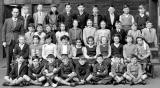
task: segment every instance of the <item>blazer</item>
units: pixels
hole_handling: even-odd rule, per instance
[[[9,77],[11,77],[13,79],[21,77],[23,77],[23,76],[28,74],[28,66],[26,62],[24,61],[21,66],[18,74],[18,63],[16,63],[14,64],[12,69],[9,75]]]
[[[21,49],[19,46],[19,44],[16,44],[14,48],[14,52],[12,53],[14,53],[14,57],[16,57],[18,55],[22,56],[23,58],[27,60],[28,58],[29,60],[29,45],[28,44],[24,44],[23,48]]]
[[[98,21],[98,27],[100,27],[100,23],[103,19],[103,16],[98,14],[97,23]],[[94,21],[94,15],[90,15],[89,18],[90,19],[91,19],[93,23]]]
[[[24,34],[25,30],[24,32],[23,21],[19,19],[17,19],[16,27],[14,28],[13,22],[12,18],[7,18],[9,19],[6,19],[2,28],[2,42],[6,42],[8,46],[11,42],[11,40],[16,40],[17,42],[18,37],[20,34]]]
[[[38,12],[37,12],[33,14],[34,24],[35,22],[35,28],[37,26],[38,22]],[[45,23],[46,15],[48,15],[44,12],[42,12],[42,15],[43,19],[42,17],[43,21],[43,26]]]
[[[109,12],[104,16],[104,20],[105,20],[107,25],[107,29],[111,29],[109,30],[115,29],[115,22],[119,20],[119,14],[118,16],[115,12],[114,15],[114,21],[112,25],[111,20]]]

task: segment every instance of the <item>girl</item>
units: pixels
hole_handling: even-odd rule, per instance
[[[110,41],[111,34],[109,29],[105,29],[106,27],[106,22],[105,21],[101,21],[100,25],[101,29],[96,31],[95,36],[95,40],[97,45],[101,44],[100,43],[101,37],[104,36],[106,37],[107,41]]]
[[[63,35],[65,35],[69,36],[68,32],[66,32],[65,28],[65,24],[64,23],[60,23],[60,31],[56,32],[56,36],[58,44],[62,43],[61,42],[61,40],[60,40]]]
[[[30,23],[28,26],[28,29],[29,31],[25,33],[26,43],[29,45],[31,45],[33,40],[32,41],[35,31],[34,24]]]
[[[139,36],[141,36],[141,34],[140,30],[137,30],[137,23],[133,23],[131,27],[131,30],[128,31],[128,35],[133,36],[133,41],[134,45],[136,42],[136,38]]]

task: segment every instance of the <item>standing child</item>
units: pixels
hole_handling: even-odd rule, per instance
[[[133,23],[131,27],[131,30],[128,31],[128,35],[132,36],[134,40],[133,41],[134,45],[136,42],[136,38],[139,36],[141,36],[141,31],[139,30],[137,30],[137,23]]]
[[[59,44],[61,44],[61,37],[65,35],[68,36],[69,36],[68,32],[66,32],[65,25],[64,23],[60,23],[60,31],[56,32],[56,37],[58,45]]]
[[[57,49],[55,44],[51,43],[52,39],[53,38],[49,35],[48,34],[45,38],[45,40],[46,44],[42,45],[42,55],[43,59],[47,59],[46,58],[49,54],[53,54],[56,58]]]
[[[28,29],[29,31],[25,33],[26,43],[29,45],[31,45],[33,41],[34,32],[35,32],[34,24],[30,23],[28,26]]]
[[[87,22],[87,27],[84,28],[83,33],[83,40],[85,45],[87,45],[87,38],[90,36],[95,37],[96,29],[97,28],[92,27],[92,20],[88,19]]]
[[[122,57],[123,57],[123,46],[120,42],[120,36],[117,34],[116,33],[113,37],[114,44],[113,42],[111,45],[111,55],[112,57],[116,55],[118,55]]]
[[[142,35],[146,41],[148,43],[149,47],[158,47],[157,41],[158,43],[157,38],[157,36],[156,29],[152,27],[152,23],[148,21],[146,23],[146,28],[142,29]]]
[[[124,75],[124,76],[130,83],[130,85],[132,85],[140,83],[144,85],[146,84],[145,80],[147,77],[148,76],[144,74],[142,70],[141,63],[140,65],[137,61],[137,56],[133,55],[132,54],[131,64],[130,62],[127,66],[127,71]]]
[[[17,86],[15,85],[19,86],[23,86],[22,82],[24,81],[24,76],[27,75],[28,71],[28,66],[23,57],[18,55],[16,57],[16,61],[17,61],[13,66],[11,72],[10,71],[9,76],[5,76],[4,78],[6,82],[2,85],[6,86]]]
[[[97,30],[95,34],[95,40],[97,45],[101,44],[100,43],[100,39],[101,41],[102,36],[105,36],[108,42],[109,41],[110,43],[111,33],[109,29],[106,29],[106,22],[105,21],[101,21],[100,24],[100,28],[102,29]]]
[[[124,5],[123,10],[124,13],[121,15],[120,16],[119,20],[122,24],[122,28],[126,31],[126,33],[131,29],[131,25],[134,23],[134,17],[130,14],[129,13],[130,10],[128,6],[126,5]]]
[[[81,39],[82,41],[82,36],[83,32],[82,34],[82,29],[78,28],[78,20],[73,20],[73,29],[72,27],[69,31],[70,43],[74,45],[76,44],[76,39]]]
[[[40,39],[40,44],[44,44],[44,42],[45,44],[44,39],[46,35],[43,31],[43,27],[42,24],[38,24],[37,27],[37,33],[36,31],[34,35],[38,35],[39,36],[41,40]]]

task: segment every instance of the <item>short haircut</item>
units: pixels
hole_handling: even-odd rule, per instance
[[[35,28],[34,24],[32,23],[31,22],[28,26],[28,27],[32,27]]]
[[[34,35],[33,38],[33,39],[36,38],[39,40],[40,40],[40,37],[38,35]]]
[[[66,40],[69,41],[69,36],[65,35],[64,35],[60,38],[61,42],[62,40]]]
[[[120,21],[116,21],[115,24],[121,24],[121,22]]]
[[[91,39],[94,41],[94,37],[93,36],[89,36],[87,39],[87,43],[88,42],[90,38]]]
[[[39,61],[41,59],[37,56],[33,56],[32,59],[32,61],[36,59]]]
[[[119,34],[115,34],[112,38],[114,41],[114,37],[118,37],[121,42],[122,36]]]
[[[54,58],[56,57],[52,54],[50,54],[45,58]]]
[[[128,36],[129,37],[132,38],[132,44],[134,41],[134,39],[132,35],[127,35],[126,38],[126,43],[127,41]]]
[[[43,27],[43,25],[41,24],[37,24],[37,27],[36,28],[40,26]]]
[[[52,41],[52,36],[48,34],[48,35],[45,36],[45,40],[51,38]]]
[[[69,2],[65,4],[65,8],[67,5],[71,5]]]
[[[125,8],[129,8],[129,5],[125,4],[123,7],[123,10]]]

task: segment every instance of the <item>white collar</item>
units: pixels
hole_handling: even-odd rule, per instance
[[[12,17],[13,22],[14,21],[17,21],[18,19],[19,18]]]

